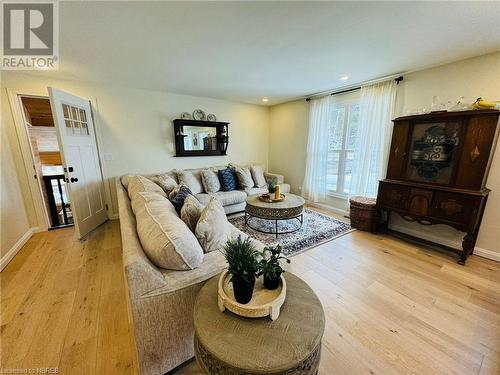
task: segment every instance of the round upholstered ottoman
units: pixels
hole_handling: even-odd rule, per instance
[[[325,326],[324,311],[318,298],[311,288],[301,279],[290,273],[284,274],[287,285],[287,295],[278,318],[273,321],[269,317],[259,318],[243,318],[229,311],[220,312],[217,302],[217,288],[219,275],[211,279],[201,289],[195,302],[194,315],[195,336],[194,343],[196,360],[204,374],[219,375],[283,375],[287,374],[302,375],[312,375],[317,373],[320,361],[321,341]]]

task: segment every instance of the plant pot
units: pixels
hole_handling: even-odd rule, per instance
[[[264,275],[264,286],[269,290],[274,290],[278,288],[280,281],[280,276],[279,276],[276,278],[268,277]]]
[[[234,295],[237,302],[241,304],[247,304],[251,300],[255,283],[255,277],[251,282],[247,282],[240,277],[233,275],[232,280]]]

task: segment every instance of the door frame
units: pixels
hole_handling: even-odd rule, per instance
[[[33,179],[33,174],[36,173],[33,168],[34,164],[33,155],[28,133],[24,119],[24,115],[21,111],[22,106],[21,97],[34,97],[48,99],[48,93],[44,93],[39,91],[27,90],[17,90],[6,88],[9,100],[20,150],[23,163],[24,175],[27,180],[31,199],[35,213],[36,221],[36,226],[33,231],[47,231],[50,225],[38,179]]]
[[[34,162],[29,137],[24,120],[24,116],[21,112],[21,96],[34,97],[43,98],[49,100],[48,90],[44,92],[39,90],[6,88],[7,94],[13,117],[16,134],[22,159],[23,173],[28,183],[30,197],[35,213],[36,225],[32,229],[33,233],[47,231],[50,225],[43,199],[42,191],[37,181],[33,178],[32,173]],[[109,183],[106,182],[107,169],[105,165],[102,161],[102,137],[98,123],[98,105],[97,96],[93,100],[89,99],[94,126],[97,149],[98,160],[101,168],[101,176],[104,189],[104,197],[107,208],[107,214],[109,219],[116,219],[114,212],[111,193]]]

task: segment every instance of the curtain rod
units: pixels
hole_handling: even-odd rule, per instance
[[[361,89],[361,86],[358,86],[354,87],[338,91],[335,91],[328,94],[323,95],[325,96],[329,96],[341,94],[357,90]],[[403,81],[404,77],[403,76],[399,76],[393,79],[395,81],[397,85],[402,81]],[[310,101],[314,95],[305,99],[306,101]],[[379,80],[370,81],[373,82],[373,83],[382,81],[382,79],[377,79]]]

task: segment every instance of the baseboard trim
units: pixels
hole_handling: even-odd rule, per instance
[[[475,247],[473,254],[478,256],[492,260],[498,262],[500,262],[500,254],[499,252],[495,252],[491,250]]]
[[[113,215],[108,215],[109,220],[118,220],[119,218],[119,214],[111,214]]]
[[[33,229],[29,229],[14,245],[0,260],[0,272],[4,269],[19,251],[30,238],[31,238],[34,231]]]
[[[340,209],[321,203],[313,202],[306,200],[306,204],[310,206],[319,208],[334,212],[335,213],[345,216],[349,216],[349,212],[345,210]]]

